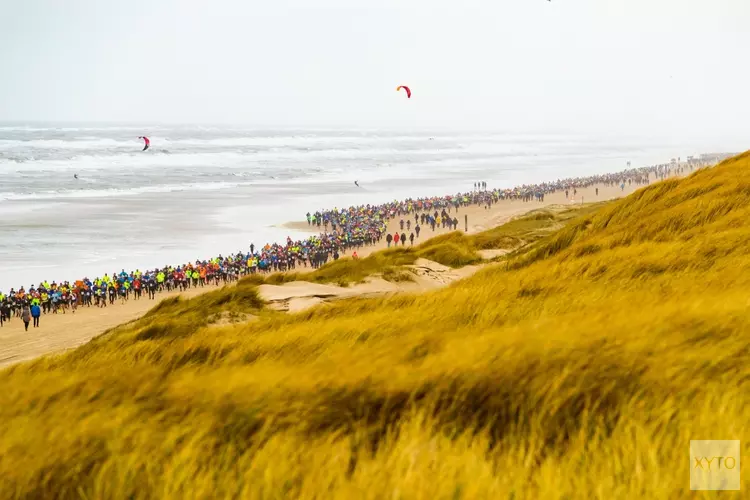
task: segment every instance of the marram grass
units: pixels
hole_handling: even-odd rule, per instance
[[[603,202],[569,207],[554,206],[547,209],[534,210],[501,226],[475,234],[467,235],[459,231],[444,234],[433,237],[415,246],[394,244],[392,248],[377,252],[357,260],[347,257],[329,263],[314,271],[303,268],[292,272],[276,273],[265,276],[256,275],[245,279],[259,285],[263,283],[278,285],[288,282],[301,280],[320,283],[334,283],[343,286],[363,281],[370,276],[414,264],[418,258],[424,258],[447,266],[458,267],[480,263],[483,259],[477,251],[487,249],[500,249],[511,250],[523,247],[538,240],[577,216],[592,213],[605,204]],[[429,234],[428,228],[423,234]]]
[[[750,402],[750,157],[746,154],[682,180],[658,183],[567,222],[562,228],[463,281],[433,293],[344,301],[290,316],[263,310],[250,280],[196,300],[166,302],[141,320],[120,327],[69,353],[14,366],[0,373],[0,498],[139,498],[464,499],[474,498],[553,499],[625,499],[740,498],[750,486],[750,472],[744,472],[740,492],[690,492],[690,439],[739,439],[748,451]],[[209,327],[205,318],[219,310],[259,316],[246,324]],[[475,237],[467,247],[454,235],[433,245],[453,244],[464,252],[497,247]],[[495,241],[511,236],[498,229]]]

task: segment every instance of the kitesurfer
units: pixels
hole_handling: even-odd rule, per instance
[[[399,91],[403,88],[406,92],[407,96],[410,100],[411,96],[411,92],[410,88],[406,86],[401,85],[397,87],[396,90]]]
[[[354,181],[354,182],[357,187],[360,187],[357,180]]]

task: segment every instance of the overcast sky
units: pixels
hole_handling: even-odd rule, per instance
[[[750,0],[364,0],[118,0],[4,0],[0,2],[0,120],[18,120],[237,123],[260,125],[452,126],[470,128],[619,132],[750,137]],[[399,83],[412,86],[412,100],[394,90]]]

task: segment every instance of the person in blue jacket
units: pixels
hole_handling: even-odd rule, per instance
[[[39,321],[41,314],[41,307],[37,304],[39,303],[34,303],[31,307],[30,309],[31,315],[33,319],[33,327],[39,327]]]

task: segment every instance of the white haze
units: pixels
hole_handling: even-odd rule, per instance
[[[729,148],[741,146],[749,131],[750,97],[747,52],[750,47],[750,0],[497,0],[493,1],[395,0],[304,0],[133,0],[126,2],[83,0],[0,1],[0,121],[85,121],[149,123],[239,123],[260,126],[331,126],[401,128],[420,127],[568,132],[715,139]],[[415,96],[410,100],[394,90],[398,84],[411,85]]]

